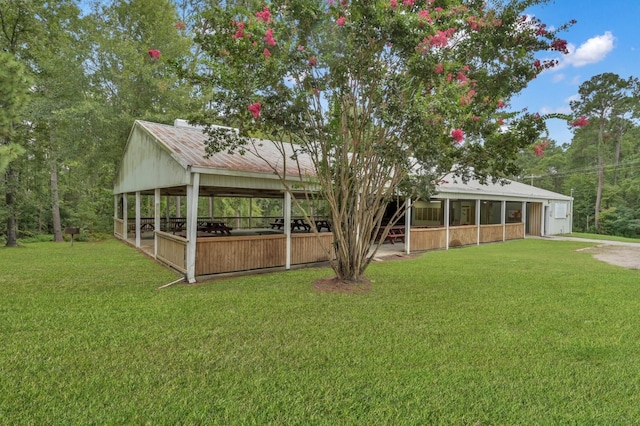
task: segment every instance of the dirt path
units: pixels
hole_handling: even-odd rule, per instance
[[[548,237],[552,239],[591,242],[600,244],[594,247],[583,249],[593,254],[594,258],[615,265],[633,269],[640,269],[640,244],[636,243],[628,243],[613,241],[609,241],[588,239],[567,237]]]

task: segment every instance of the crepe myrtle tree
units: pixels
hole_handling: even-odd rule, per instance
[[[516,153],[532,144],[546,128],[544,118],[522,111],[507,111],[508,100],[544,69],[554,66],[557,60],[538,60],[534,55],[552,50],[567,53],[566,42],[556,36],[572,22],[551,31],[542,23],[524,14],[526,8],[545,0],[506,1],[465,0],[278,0],[262,1],[222,2],[202,14],[203,29],[194,39],[203,53],[202,62],[189,76],[209,98],[206,109],[191,120],[206,127],[208,152],[251,150],[252,135],[276,141],[287,161],[300,163],[303,157],[312,162],[314,178],[302,175],[296,186],[314,185],[320,198],[329,204],[334,239],[332,267],[338,279],[347,282],[360,282],[380,243],[407,206],[402,202],[390,223],[382,223],[388,202],[429,196],[442,177],[452,172],[457,179],[498,179],[516,173]],[[211,123],[231,125],[239,129],[238,134],[224,134]],[[282,164],[271,165],[285,184]],[[376,237],[381,229],[383,238],[376,243]]]

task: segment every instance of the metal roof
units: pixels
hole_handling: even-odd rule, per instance
[[[286,162],[286,176],[299,180],[301,175],[311,179],[315,174],[311,159],[304,154],[298,155],[299,169],[296,161],[291,159],[293,148],[290,144],[257,139],[252,139],[250,144],[246,146],[244,156],[238,153],[218,152],[208,156],[205,147],[208,137],[200,128],[183,125],[169,125],[136,120],[131,134],[142,131],[150,136],[158,148],[179,164],[178,169],[173,172],[176,176],[167,186],[182,188],[184,171],[192,170],[205,175],[218,176],[226,176],[234,181],[227,181],[226,188],[235,187],[239,193],[251,192],[251,188],[263,190],[267,188],[251,186],[258,183],[255,179],[275,178],[274,166],[282,171],[282,164]],[[435,198],[497,199],[570,201],[571,197],[521,183],[507,180],[508,184],[492,183],[483,184],[473,179],[465,183],[449,174],[437,185]],[[159,163],[158,157],[151,156],[148,151],[143,150],[141,154],[129,156],[127,162],[123,161],[118,175],[121,181],[129,179],[130,185],[122,185],[123,188],[149,191],[154,188],[152,182],[147,182],[141,189],[138,180],[152,181],[157,178],[147,176],[151,174],[167,175],[167,163]],[[247,178],[253,176],[253,180],[238,185],[230,182],[239,182],[242,176]],[[127,178],[127,174],[135,173],[139,167],[145,168],[135,177]],[[129,143],[139,143],[139,139],[130,136]],[[224,190],[220,189],[211,189],[219,192]],[[120,190],[120,184],[115,185]],[[221,187],[223,182],[219,181]]]
[[[547,200],[570,201],[571,197],[522,183],[506,179],[506,184],[488,182],[484,185],[477,180],[473,179],[465,183],[459,178],[448,175],[437,186],[437,198],[453,198],[457,196],[476,199],[480,197],[488,197],[513,198],[531,200]]]
[[[307,176],[315,175],[313,166],[309,158],[299,154],[300,170],[296,161],[290,159],[294,152],[291,144],[284,143],[280,144],[268,140],[252,139],[250,144],[245,147],[245,153],[242,155],[238,153],[218,152],[208,156],[205,147],[208,136],[200,129],[193,127],[182,127],[137,120],[135,124],[146,130],[155,140],[166,148],[174,159],[186,169],[188,167],[206,169],[223,170],[238,172],[245,172],[274,174],[274,166],[281,172],[283,163],[286,163],[285,176],[300,176],[300,171]]]

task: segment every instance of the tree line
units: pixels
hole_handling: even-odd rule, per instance
[[[205,79],[213,47],[206,44],[208,21],[198,18],[209,2],[194,0],[135,0],[85,3],[72,0],[0,0],[0,175],[3,197],[0,206],[1,235],[6,245],[15,246],[19,237],[51,233],[60,242],[64,226],[77,226],[95,233],[110,233],[112,229],[113,203],[113,180],[134,120],[139,119],[171,124],[174,119],[201,113],[200,119],[211,122],[211,117],[203,117],[221,93],[212,93],[212,85],[200,84],[195,76]],[[558,147],[550,140],[543,157],[537,157],[519,144],[519,164],[526,172],[518,175],[506,160],[503,165],[507,177],[536,175],[533,184],[576,196],[574,229],[627,234],[636,232],[640,199],[634,162],[639,159],[634,103],[619,102],[601,114],[583,96],[584,104],[575,104],[575,116],[585,115],[591,124],[577,130],[572,144]],[[493,111],[502,89],[505,98],[521,89],[526,80],[511,79],[513,87],[483,87],[479,77],[478,84],[492,97],[484,109]],[[451,112],[468,114],[470,126],[477,122],[468,103],[476,92],[461,83],[454,96],[464,95]],[[461,147],[462,130],[456,129],[442,137],[452,161],[464,152]],[[215,209],[221,216],[232,216],[246,209],[245,202],[219,199]],[[507,141],[496,139],[493,143],[511,155]],[[278,213],[278,204],[268,203],[263,214]],[[475,152],[476,161],[491,162],[495,160]],[[240,6],[257,7],[259,2],[237,1]],[[605,80],[601,82],[603,97],[608,96],[604,86],[617,84]],[[337,26],[347,28],[352,24],[340,17]],[[491,50],[480,51],[486,61],[491,61]],[[482,29],[478,22],[469,21],[470,28]],[[435,37],[426,48],[438,48]],[[398,31],[402,22],[396,21],[393,31]],[[598,201],[601,214],[594,214]],[[200,36],[200,43],[194,43],[194,36]],[[432,19],[424,14],[416,19]],[[533,73],[523,68],[523,76]],[[430,109],[426,103],[420,109]]]
[[[523,171],[517,178],[523,182],[574,197],[573,216],[573,231],[632,237],[640,237],[640,146],[639,107],[640,83],[637,78],[632,76],[624,78],[614,73],[604,73],[592,77],[581,84],[578,91],[579,97],[570,104],[574,116],[586,117],[588,124],[576,130],[571,143],[559,145],[554,140],[540,141],[545,149],[521,153],[520,164]]]

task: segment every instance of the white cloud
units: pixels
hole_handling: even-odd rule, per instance
[[[555,74],[552,79],[553,84],[554,83],[558,83],[564,80],[565,78],[565,74],[561,73],[559,74]]]
[[[579,100],[580,99],[580,95],[579,94],[575,94],[569,97],[564,100],[565,103],[570,104],[570,102]]]
[[[554,114],[567,114],[571,112],[570,106],[567,105],[563,106],[554,108],[546,106],[541,107],[539,112],[541,115]]]
[[[608,31],[603,34],[591,38],[577,48],[572,44],[568,44],[569,53],[561,58],[560,63],[555,69],[563,68],[568,66],[579,67],[600,62],[605,58],[607,54],[613,50],[615,37]]]

